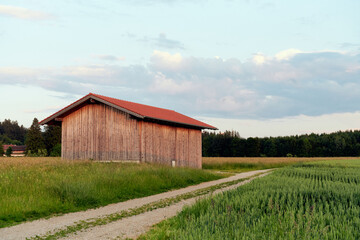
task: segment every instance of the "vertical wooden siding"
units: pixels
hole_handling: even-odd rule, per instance
[[[83,159],[106,160],[114,161],[117,160],[130,160],[171,165],[171,161],[175,160],[177,166],[186,166],[196,168],[201,168],[201,130],[183,128],[165,125],[133,119],[129,114],[123,112],[103,104],[91,104],[85,106],[65,117],[62,123],[62,157],[66,159]]]

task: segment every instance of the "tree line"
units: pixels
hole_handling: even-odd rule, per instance
[[[234,131],[226,131],[222,133],[206,132],[202,132],[202,155],[205,157],[300,157],[326,157],[349,156],[360,156],[360,131],[356,130],[354,131],[343,131],[327,134],[308,134],[292,136],[278,137],[268,137],[260,138],[256,137],[242,138],[238,132]],[[28,156],[61,156],[61,127],[57,126],[45,126],[42,132],[38,120],[35,118],[30,128],[26,128],[22,125],[20,126],[17,121],[13,121],[6,119],[0,123],[0,155],[2,155],[2,144],[26,145],[26,152]]]
[[[351,156],[360,156],[360,131],[356,130],[354,131],[340,131],[328,134],[308,134],[292,136],[278,137],[268,137],[260,138],[256,137],[242,138],[238,132],[234,131],[226,131],[222,133],[218,133],[202,132],[202,153],[204,157],[328,157]]]
[[[3,153],[3,146],[1,146],[5,144],[20,145],[26,145],[26,155],[31,156],[60,156],[61,152],[61,127],[57,126],[45,126],[44,130],[42,131],[37,118],[34,118],[33,122],[30,128],[25,128],[22,124],[20,127],[17,121],[11,121],[10,119],[6,119],[2,122],[0,122],[0,157]]]

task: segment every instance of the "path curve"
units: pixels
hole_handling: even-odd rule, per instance
[[[41,219],[24,223],[14,226],[0,229],[0,240],[13,240],[24,239],[46,234],[68,226],[73,225],[77,222],[100,217],[126,210],[139,207],[150,203],[188,193],[201,189],[206,188],[220,184],[250,177],[263,173],[269,172],[271,170],[258,170],[255,171],[240,173],[230,177],[212,181],[206,182],[180,189],[162,193],[142,198],[134,199],[123,202],[112,204],[95,209],[91,209],[86,211],[70,213],[46,219]],[[94,227],[83,232],[78,232],[72,239],[110,239],[117,236],[123,236],[132,238],[137,236],[142,233],[154,224],[174,215],[186,204],[190,204],[196,201],[197,198],[193,198],[175,204],[165,208],[162,208],[127,218],[101,226]],[[234,188],[247,182],[245,181],[216,191],[223,191],[227,189]],[[140,219],[145,219],[141,228],[139,224]],[[120,229],[134,229],[127,232]],[[65,239],[71,239],[70,235]],[[91,236],[97,236],[94,238]]]

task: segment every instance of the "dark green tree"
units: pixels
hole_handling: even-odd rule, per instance
[[[1,124],[0,130],[0,134],[5,135],[14,141],[14,140],[18,141],[17,145],[25,144],[24,143],[27,130],[22,124],[20,127],[17,121],[12,121],[9,119],[5,119]]]
[[[34,118],[33,122],[27,134],[25,144],[26,142],[26,150],[28,154],[35,153],[37,153],[45,149],[45,146],[38,119],[36,118]]]
[[[3,135],[4,133],[4,127],[2,126],[2,122],[0,122],[0,135]]]
[[[8,147],[6,151],[6,155],[7,157],[11,157],[11,155],[13,151],[11,146],[9,147]]]
[[[56,144],[52,149],[51,153],[50,154],[51,157],[60,157],[61,155],[61,144]]]
[[[4,154],[4,151],[2,142],[0,140],[0,156],[1,158]]]
[[[263,147],[263,154],[267,156],[268,157],[275,157],[277,153],[276,144],[274,139],[272,138],[265,138],[263,141],[264,146]]]
[[[61,127],[59,126],[58,126],[49,125],[45,126],[45,131],[43,134],[45,146],[48,154],[51,154],[55,146],[59,144],[61,144]],[[61,145],[60,145],[60,149],[61,149]]]
[[[246,153],[246,140],[242,138],[239,137],[241,136],[233,138],[232,143],[232,149],[233,157],[244,157]]]
[[[300,157],[309,157],[309,153],[311,152],[311,147],[312,147],[309,140],[307,136],[300,139],[299,138],[299,143],[297,149],[299,158]]]
[[[249,157],[259,157],[260,155],[260,142],[259,138],[253,138],[251,137],[247,139],[246,146],[246,156]]]

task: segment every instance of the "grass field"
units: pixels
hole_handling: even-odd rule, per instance
[[[300,163],[280,169],[265,177],[256,180],[235,190],[207,199],[199,201],[194,205],[185,209],[177,216],[161,223],[147,234],[140,238],[145,239],[360,239],[360,160],[337,160],[333,161],[325,161]]]
[[[278,168],[295,164],[301,162],[327,161],[331,160],[332,161],[336,160],[337,161],[349,160],[360,159],[355,157],[345,157],[323,158],[294,158],[296,157],[288,158],[276,158],[252,157],[254,158],[246,157],[203,157],[203,169],[215,170],[233,172],[244,172],[253,170],[257,170],[274,168]]]
[[[103,163],[87,161],[62,161],[58,158],[0,158],[0,228],[20,222],[39,218],[56,214],[83,210],[135,198],[142,197],[202,182],[221,178],[221,176],[210,172],[194,169],[174,168],[144,164]]]

